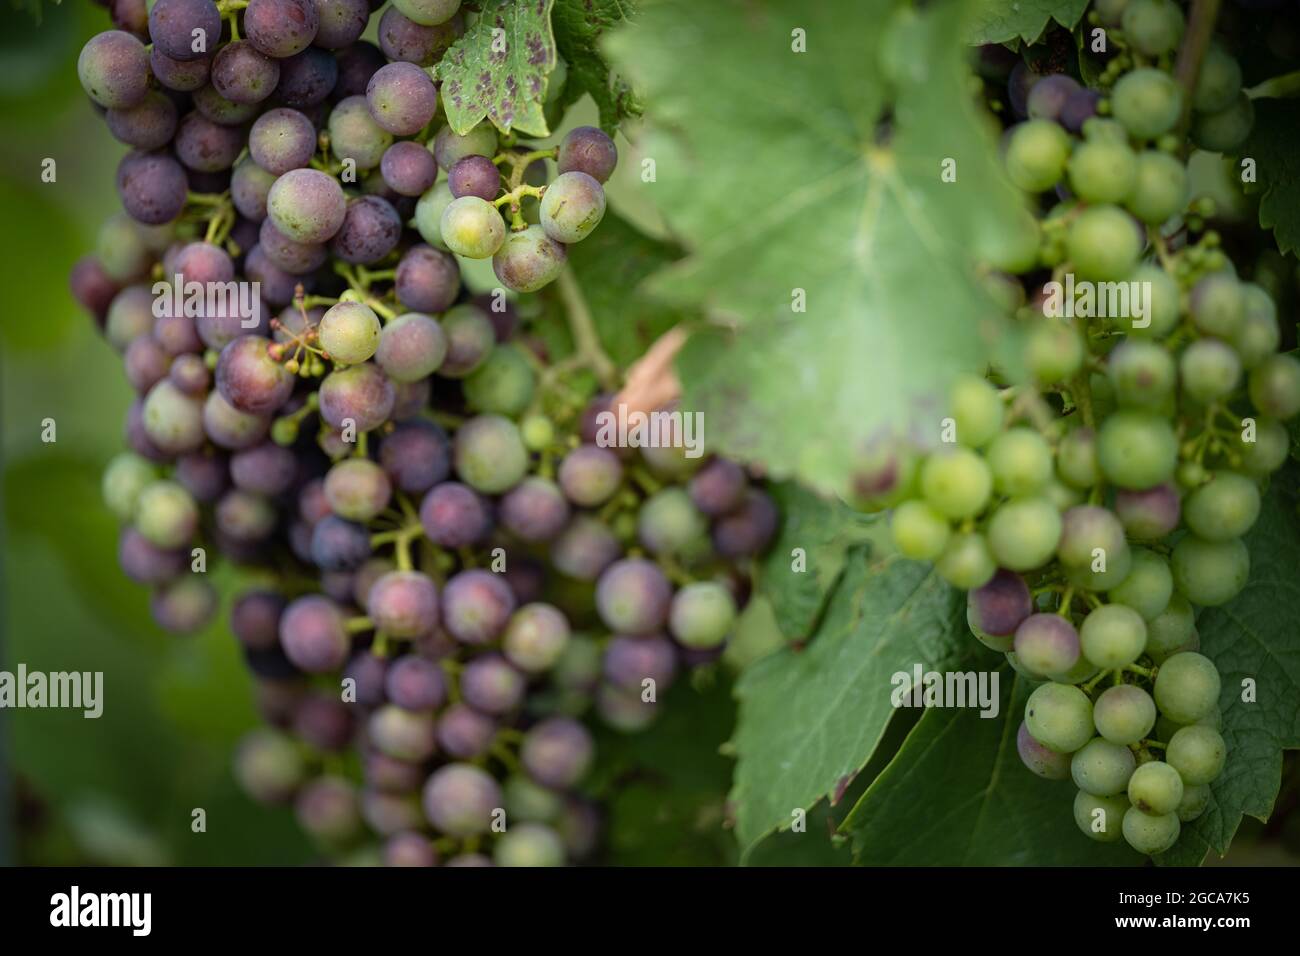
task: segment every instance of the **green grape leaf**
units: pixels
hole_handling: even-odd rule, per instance
[[[840,502],[819,497],[795,483],[787,482],[771,487],[782,517],[780,532],[762,562],[759,584],[771,604],[782,633],[789,639],[804,640],[810,635],[830,593],[841,576],[849,548],[866,540],[878,522],[849,508]],[[801,570],[795,570],[796,562],[800,562]]]
[[[601,127],[611,134],[624,116],[640,112],[628,84],[612,72],[599,48],[603,38],[610,30],[630,21],[636,10],[635,4],[629,0],[557,0],[550,17],[559,54],[567,64],[568,70],[563,90],[547,108],[548,118],[555,127],[566,110],[584,95],[590,95],[598,108]]]
[[[1300,102],[1293,99],[1260,99],[1254,101],[1255,119],[1253,128],[1245,143],[1237,150],[1241,158],[1254,159],[1257,183],[1245,185],[1246,192],[1259,196],[1259,220],[1261,227],[1272,230],[1279,249],[1284,253],[1300,251]]]
[[[1184,826],[1178,844],[1155,860],[1160,864],[1197,865],[1212,851],[1223,856],[1245,813],[1262,821],[1269,816],[1281,786],[1282,750],[1300,748],[1300,587],[1294,573],[1300,562],[1300,523],[1295,490],[1300,483],[1300,466],[1293,462],[1275,476],[1258,522],[1246,539],[1251,551],[1251,579],[1242,593],[1224,607],[1203,609],[1197,621],[1202,653],[1214,660],[1222,678],[1221,705],[1227,760],[1222,776],[1211,785],[1213,799],[1202,817]],[[1254,682],[1254,702],[1243,701],[1246,681]]]
[[[967,35],[969,42],[973,45],[1014,41],[1036,42],[1044,32],[1051,20],[1068,29],[1072,29],[1080,22],[1089,0],[980,0]]]
[[[974,275],[973,257],[1020,233],[1024,208],[998,169],[990,127],[974,103],[961,33],[967,18],[953,4],[918,12],[896,0],[834,0],[795,8],[772,0],[699,3],[669,0],[645,10],[634,26],[611,34],[605,48],[644,94],[649,122],[638,146],[655,171],[645,186],[689,249],[690,255],[652,278],[651,289],[672,301],[704,302],[737,330],[694,336],[678,359],[687,408],[705,413],[718,449],[742,460],[761,462],[774,478],[797,477],[818,491],[845,494],[862,444],[882,431],[900,431],[963,370],[983,367],[996,341],[1006,342],[1004,317]],[[756,75],[780,78],[757,95],[742,79]],[[956,182],[944,178],[945,160],[956,164]]]
[[[910,675],[917,663],[926,670],[954,668],[971,653],[973,643],[965,622],[964,599],[925,565],[892,557],[870,560],[866,548],[856,548],[851,554],[814,636],[806,647],[784,649],[757,662],[742,675],[736,687],[739,709],[733,747],[738,759],[730,799],[742,852],[748,852],[763,836],[796,823],[796,810],[808,811],[828,794],[837,798],[871,759],[895,711],[891,703],[892,676],[900,671]]]
[[[486,0],[477,21],[450,48],[436,67],[436,78],[441,82],[440,95],[451,128],[462,136],[486,117],[502,132],[514,130],[529,136],[543,137],[550,134],[543,108],[548,78],[556,63],[556,50],[550,22],[551,0],[535,0],[525,3],[508,0]]]

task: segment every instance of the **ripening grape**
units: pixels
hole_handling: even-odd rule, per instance
[[[435,320],[425,314],[407,313],[392,320],[380,330],[375,355],[376,363],[392,381],[400,383],[419,382],[440,369],[448,352],[447,336]]]
[[[520,347],[507,344],[498,346],[489,354],[486,360],[464,379],[463,388],[467,404],[476,411],[500,414],[510,417],[519,416],[533,403],[537,378],[531,362]]]
[[[1163,538],[1177,527],[1181,516],[1181,502],[1176,488],[1171,482],[1164,482],[1142,491],[1136,491],[1121,489],[1116,492],[1115,510],[1128,536],[1141,541],[1156,541]]]
[[[926,459],[921,471],[921,490],[927,502],[940,513],[955,520],[972,517],[980,512],[988,502],[992,491],[993,479],[989,466],[984,459],[969,449],[956,447],[935,452]]]
[[[557,242],[574,243],[586,238],[596,227],[604,215],[606,203],[604,190],[596,179],[580,171],[563,172],[548,185],[540,203],[540,224],[546,235]]]
[[[395,288],[399,300],[408,311],[430,314],[444,311],[455,301],[461,287],[460,274],[453,256],[425,245],[416,245],[409,249],[398,263]]]
[[[494,719],[464,704],[454,704],[442,713],[437,725],[437,743],[441,749],[452,756],[462,759],[473,759],[485,753],[495,736],[497,728]]]
[[[302,243],[325,243],[334,236],[342,224],[347,212],[346,198],[337,180],[325,173],[315,169],[292,169],[279,177],[269,190],[266,203],[268,214],[280,231],[289,238]]]
[[[1127,746],[1137,743],[1149,735],[1156,721],[1156,710],[1155,703],[1147,692],[1133,685],[1121,684],[1106,689],[1096,700],[1093,714],[1097,732],[1104,738],[1112,743]]]
[[[1031,694],[1026,704],[1025,723],[1034,739],[1055,752],[1063,754],[1072,753],[1082,747],[1093,735],[1092,711],[1093,705],[1086,695],[1076,687],[1055,683],[1039,685]]]
[[[997,565],[984,537],[976,532],[967,532],[954,535],[936,563],[936,569],[943,578],[955,587],[967,590],[975,589],[987,583],[997,571]]]
[[[570,636],[569,624],[563,613],[551,605],[543,603],[531,603],[519,608],[511,617],[502,636],[502,648],[507,659],[524,673],[536,674],[549,670],[564,651]]]
[[[521,747],[520,756],[524,768],[535,781],[544,786],[556,789],[571,787],[579,781],[589,769],[593,753],[593,745],[590,734],[583,725],[568,717],[551,717],[537,724],[526,733]]]
[[[377,579],[370,588],[367,597],[367,611],[377,629],[398,638],[414,638],[431,632],[438,623],[439,601],[436,586],[430,578],[418,572],[397,570],[388,572]]]
[[[1212,712],[1218,702],[1220,687],[1220,678],[1213,662],[1199,653],[1183,652],[1171,656],[1159,667],[1154,686],[1154,697],[1160,712],[1178,723],[1191,724]]]
[[[1184,785],[1179,773],[1166,762],[1154,761],[1144,764],[1133,771],[1128,782],[1128,796],[1133,805],[1145,813],[1158,816],[1175,812],[1182,799]]]
[[[360,302],[344,300],[329,308],[320,321],[318,328],[321,345],[334,361],[354,366],[374,356],[380,342],[381,326],[379,318],[369,307]]]
[[[1029,192],[1042,192],[1053,187],[1064,175],[1070,151],[1070,140],[1060,126],[1049,120],[1029,120],[1014,127],[1006,145],[1006,168],[1012,183]]]
[[[1109,596],[1112,601],[1134,609],[1148,622],[1158,616],[1166,609],[1173,595],[1173,578],[1168,562],[1162,555],[1144,548],[1133,548],[1130,572],[1120,584],[1110,589]]]
[[[1080,790],[1074,799],[1073,812],[1076,824],[1084,834],[1100,842],[1116,842],[1122,837],[1122,822],[1129,807],[1128,801],[1122,796],[1096,796]]]
[[[105,108],[129,109],[142,103],[148,94],[149,70],[149,58],[144,45],[136,37],[116,29],[97,34],[86,43],[78,57],[77,70],[83,89],[94,102]]]
[[[342,614],[336,605],[328,599],[317,595],[310,595],[291,602],[280,617],[279,628],[280,642],[286,654],[297,667],[309,673],[318,673],[338,669],[346,659],[351,646]]]
[[[1063,780],[1070,776],[1071,760],[1069,756],[1050,750],[1035,740],[1029,732],[1026,724],[1022,721],[1017,732],[1017,750],[1022,761],[1029,770],[1041,777],[1051,780]]]
[[[249,40],[259,50],[269,56],[280,58],[292,56],[306,48],[316,36],[319,24],[317,8],[313,0],[250,0],[243,17],[244,31]]]
[[[515,609],[515,598],[509,587],[497,574],[477,569],[469,569],[456,574],[447,581],[442,594],[442,616],[444,628],[460,642],[477,645],[490,642],[502,633]]]
[[[951,535],[951,528],[947,519],[924,501],[914,499],[904,502],[891,512],[890,525],[893,541],[903,555],[914,560],[934,561],[944,552]]]
[[[463,136],[455,133],[450,126],[443,126],[434,137],[432,148],[439,167],[449,171],[459,159],[469,155],[480,155],[491,158],[497,153],[498,141],[498,133],[491,123],[485,121],[480,123]]]
[[[560,174],[577,171],[590,176],[600,183],[606,183],[617,164],[617,148],[609,136],[596,127],[582,126],[570,131],[561,142],[556,162]]]
[[[1107,374],[1114,387],[1116,400],[1123,406],[1137,408],[1159,408],[1173,392],[1177,381],[1177,373],[1174,361],[1167,350],[1153,342],[1140,339],[1130,339],[1122,343],[1111,352],[1107,361]]]
[[[539,225],[532,225],[519,232],[510,233],[493,256],[493,272],[504,285],[517,292],[534,292],[554,280],[564,267],[568,257],[565,246],[549,237]]]
[[[350,424],[359,432],[369,431],[384,423],[390,417],[396,397],[393,384],[376,365],[365,363],[334,371],[321,380],[318,393],[321,418],[332,427],[341,429]]]
[[[480,415],[463,424],[457,432],[454,447],[454,461],[456,472],[467,485],[485,494],[497,494],[509,490],[523,478],[528,466],[528,452],[524,446],[517,426],[510,420],[498,415]]]
[[[1112,281],[1122,279],[1134,268],[1141,250],[1141,243],[1136,225],[1128,215],[1114,206],[1101,205],[1087,208],[1077,216],[1069,226],[1067,241],[1069,257],[1079,278],[1095,281]]]
[[[667,621],[673,588],[657,566],[643,559],[624,559],[613,564],[600,575],[596,590],[596,606],[602,620],[612,631],[625,634],[648,634],[660,630]]]
[[[1121,525],[1113,513],[1101,507],[1082,505],[1068,509],[1062,517],[1062,532],[1057,552],[1059,559],[1073,580],[1093,590],[1106,590],[1122,582],[1129,573],[1132,557]]]
[[[1108,604],[1094,609],[1086,617],[1080,629],[1080,642],[1083,654],[1096,666],[1105,669],[1113,669],[1123,667],[1134,662],[1141,654],[1146,645],[1147,636],[1145,623],[1140,614],[1131,608],[1121,604]]]
[[[705,516],[696,509],[687,492],[680,487],[669,487],[656,492],[643,502],[637,521],[637,538],[650,554],[681,558],[707,540],[708,526]]]
[[[999,565],[1014,571],[1026,571],[1043,566],[1050,561],[1057,548],[1062,533],[1062,521],[1060,513],[1055,505],[1043,498],[1018,498],[999,506],[990,519],[986,532],[989,549]]]
[[[526,687],[524,675],[498,654],[488,653],[474,658],[466,665],[461,677],[461,693],[465,702],[476,710],[489,715],[499,716],[515,710],[523,700]]]
[[[421,503],[420,518],[425,534],[432,542],[446,548],[462,548],[478,543],[488,534],[492,526],[492,515],[488,504],[475,490],[456,482],[442,482],[431,489]]]
[[[286,735],[272,729],[259,729],[251,732],[242,739],[235,753],[233,770],[243,789],[255,798],[264,803],[280,803],[292,796],[307,772],[306,763],[297,745]]]
[[[1053,613],[1037,613],[1026,618],[1015,631],[1014,649],[1019,662],[1031,672],[1041,677],[1049,677],[1069,671],[1077,663],[1080,652],[1080,635],[1066,618]]]
[[[604,570],[616,560],[622,552],[619,542],[606,525],[596,518],[585,514],[577,514],[568,526],[553,543],[550,552],[550,560],[557,570],[568,577],[585,581],[595,581]]]
[[[366,728],[368,741],[381,753],[398,760],[412,762],[422,762],[432,755],[436,747],[434,724],[428,714],[409,711],[393,704],[386,704],[372,713]]]
[[[416,65],[399,61],[383,66],[373,74],[366,88],[366,104],[375,122],[389,133],[398,136],[408,136],[416,134],[431,121],[437,108],[437,91],[428,74]]]
[[[1071,776],[1076,786],[1081,790],[1095,796],[1105,797],[1118,795],[1127,789],[1136,768],[1136,760],[1128,747],[1111,742],[1100,737],[1095,737],[1073,754],[1070,764]]]
[[[1209,784],[1221,774],[1226,760],[1226,748],[1222,737],[1214,728],[1193,725],[1178,730],[1169,741],[1166,756],[1167,763],[1175,769],[1187,786],[1199,786]]]
[[[240,104],[255,104],[265,100],[276,88],[280,79],[280,65],[278,61],[260,52],[248,41],[234,41],[219,49],[211,62],[210,75],[211,83],[224,98]]]
[[[388,148],[381,159],[380,170],[384,181],[390,189],[403,196],[420,197],[432,188],[437,176],[437,165],[432,153],[425,146],[413,141],[398,141]]]
[[[1028,587],[1020,576],[1007,570],[1000,570],[985,584],[967,592],[968,619],[988,635],[999,637],[1009,637],[1032,612],[1032,603]]]
[[[1201,606],[1218,606],[1226,603],[1242,591],[1249,579],[1250,563],[1249,551],[1239,538],[1216,542],[1207,541],[1193,534],[1188,534],[1177,542],[1172,553],[1171,564],[1175,586],[1187,599]]]
[[[715,582],[703,581],[689,584],[679,589],[673,597],[669,615],[669,627],[674,638],[685,647],[692,649],[709,649],[720,646],[728,637],[734,625],[737,613],[735,600],[726,587]]]

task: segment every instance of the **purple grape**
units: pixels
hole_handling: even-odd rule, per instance
[[[395,286],[398,298],[405,308],[413,312],[436,313],[446,310],[457,299],[461,284],[460,272],[454,257],[423,243],[410,248],[401,259],[397,267]]]
[[[1069,778],[1071,755],[1057,753],[1045,747],[1032,737],[1028,730],[1026,723],[1022,720],[1017,732],[1017,751],[1024,765],[1031,771],[1041,777],[1052,780],[1063,780]]]
[[[254,678],[266,681],[286,681],[300,678],[303,674],[288,658],[278,643],[271,648],[261,649],[243,648],[243,657],[245,665]],[[302,700],[298,700],[282,714],[277,716],[278,726],[290,726]]]
[[[1000,569],[988,583],[967,593],[968,617],[973,624],[986,634],[998,637],[1010,637],[1033,610],[1030,592],[1024,580],[1015,572]]]
[[[295,800],[295,816],[300,826],[310,835],[327,843],[342,844],[352,837],[362,828],[357,794],[351,783],[340,777],[324,776],[310,782],[300,791]]]
[[[395,399],[393,411],[390,418],[393,422],[402,422],[418,417],[428,407],[432,393],[431,384],[427,378],[416,382],[406,383],[395,383]]]
[[[302,243],[322,243],[333,237],[342,224],[347,212],[346,198],[337,180],[322,171],[311,169],[293,169],[279,177],[268,193],[267,209],[277,228],[289,238]]]
[[[355,702],[361,706],[371,708],[381,705],[385,700],[385,692],[384,688],[388,664],[386,658],[378,657],[368,651],[357,653],[348,663],[343,676],[354,681],[355,695]]]
[[[203,406],[198,400],[180,391],[169,380],[165,379],[156,384],[145,397],[142,409],[142,418],[144,429],[153,446],[169,457],[196,451],[204,443]]]
[[[366,90],[366,101],[373,119],[384,129],[397,136],[415,135],[431,121],[437,108],[437,90],[426,72],[414,64],[398,61],[383,66],[371,77]]]
[[[341,100],[358,95],[364,96],[370,77],[387,62],[384,53],[368,41],[359,41],[337,52],[336,57],[338,76],[332,92],[334,99]],[[393,8],[389,7],[383,19],[386,20]],[[383,29],[381,20],[380,34],[382,39]]]
[[[206,303],[194,320],[196,330],[204,345],[210,348],[221,349],[240,336],[263,335],[269,323],[266,304],[259,298],[247,303],[244,295],[219,297],[210,306]]]
[[[423,824],[418,796],[414,794],[391,794],[366,789],[362,794],[362,815],[371,829],[384,838],[398,833],[419,829]]]
[[[96,104],[107,109],[129,109],[138,105],[146,98],[150,73],[148,53],[140,40],[126,32],[115,30],[97,34],[87,41],[78,58],[77,69],[83,89]]]
[[[314,0],[317,11],[319,25],[314,41],[316,46],[332,50],[346,48],[358,40],[368,24],[371,6],[368,0]]]
[[[332,601],[320,595],[311,595],[293,600],[280,617],[279,628],[280,644],[291,661],[300,669],[309,673],[322,673],[337,670],[347,659],[351,644],[340,608]]]
[[[425,379],[443,365],[448,349],[447,338],[441,326],[431,317],[418,313],[407,313],[396,318],[383,327],[374,360],[393,381],[410,384]]]
[[[372,520],[388,506],[392,495],[391,483],[386,473],[378,464],[363,458],[348,458],[335,464],[326,475],[324,491],[333,513],[346,519],[364,523]]]
[[[659,631],[666,625],[673,588],[658,566],[644,559],[623,559],[609,566],[601,575],[597,583],[596,606],[602,620],[612,631],[625,634],[649,634]]]
[[[376,790],[391,793],[408,793],[419,789],[426,775],[419,764],[401,760],[372,749],[365,754],[363,762],[363,774],[367,784]]]
[[[528,477],[504,496],[500,501],[499,516],[502,524],[523,541],[531,543],[550,541],[562,531],[569,521],[570,511],[568,503],[557,485],[548,479],[536,477]]]
[[[436,585],[429,577],[418,572],[397,570],[387,573],[374,582],[367,595],[367,609],[376,629],[398,638],[414,638],[432,631],[438,624],[439,602]],[[435,705],[424,708],[417,708],[393,697],[390,690],[390,700],[413,709],[432,709]]]
[[[315,37],[319,24],[317,9],[312,0],[252,0],[244,11],[243,23],[244,31],[252,45],[267,56],[281,58],[292,56],[307,48]]]
[[[217,389],[225,400],[238,410],[257,415],[272,414],[287,401],[293,389],[294,379],[282,364],[270,355],[271,341],[260,336],[247,335],[234,340],[223,348],[218,359],[215,375]]]
[[[216,501],[228,486],[228,464],[225,456],[218,453],[196,452],[177,459],[174,477],[199,503],[211,503]]]
[[[124,368],[128,382],[137,393],[144,394],[154,385],[168,375],[171,358],[150,335],[142,335],[129,344],[124,354]]]
[[[289,488],[297,477],[298,463],[292,451],[271,442],[264,442],[251,448],[237,452],[231,457],[230,466],[231,477],[237,487],[250,492],[270,497],[278,495]]]
[[[121,142],[136,149],[147,151],[161,148],[170,142],[177,126],[177,112],[175,104],[166,96],[157,92],[150,92],[138,105],[125,109],[109,109],[105,116],[106,123],[111,134]]]
[[[299,110],[306,110],[324,103],[337,83],[339,71],[338,59],[326,50],[310,47],[297,54],[280,60],[280,79],[276,91],[276,100],[284,106]]]
[[[235,272],[234,264],[228,254],[219,247],[204,241],[197,241],[186,244],[175,256],[173,268],[185,282],[210,283],[226,283],[234,280]]]
[[[445,548],[455,549],[470,546],[484,539],[492,528],[492,516],[489,504],[481,495],[463,484],[444,481],[431,489],[421,503],[420,518],[425,534],[433,543]]]
[[[490,202],[498,196],[501,190],[501,178],[500,171],[490,158],[477,155],[469,155],[458,160],[448,172],[448,182],[452,195],[457,198],[465,196],[475,196]]]
[[[217,609],[219,601],[215,590],[210,583],[201,576],[194,575],[159,585],[150,596],[150,609],[152,617],[160,627],[172,634],[187,635],[199,631],[211,621]]]
[[[645,636],[618,635],[614,637],[605,648],[602,667],[604,675],[614,686],[627,691],[641,691],[644,679],[654,680],[657,690],[663,690],[670,686],[675,675],[677,666],[677,652],[671,641],[661,635]]]
[[[439,719],[437,727],[437,741],[442,750],[451,756],[467,760],[477,758],[488,751],[496,735],[497,725],[492,718],[463,703],[457,703],[448,708]]]
[[[192,102],[197,112],[212,122],[221,126],[242,127],[256,116],[260,109],[259,104],[238,104],[224,97],[210,83],[192,94]]]
[[[447,22],[436,26],[422,26],[409,19],[391,5],[385,9],[378,26],[378,40],[383,53],[391,60],[408,62],[419,65],[429,65],[441,59],[445,52],[464,31],[463,18],[458,15]]]
[[[328,130],[331,152],[340,160],[351,160],[359,171],[372,170],[380,165],[383,154],[393,142],[393,136],[376,122],[369,109],[364,96],[353,96],[340,101],[331,110],[328,121]]]
[[[251,543],[265,540],[274,532],[277,522],[277,514],[271,503],[265,497],[240,489],[235,489],[226,492],[216,504],[215,513],[215,523],[223,539],[236,543]]]
[[[583,172],[603,184],[608,180],[617,163],[618,156],[617,149],[611,138],[598,128],[586,126],[573,129],[562,140],[557,158],[558,169],[561,174],[573,171]]]
[[[202,172],[214,172],[231,168],[244,148],[245,134],[243,128],[221,125],[196,112],[191,112],[181,119],[177,129],[174,146],[177,158],[188,168]]]
[[[351,600],[355,581],[355,577],[352,571],[323,571],[320,576],[321,590],[325,595],[338,602],[343,603]]]
[[[1046,677],[1060,675],[1070,670],[1079,661],[1080,647],[1078,632],[1066,618],[1054,613],[1039,613],[1029,616],[1015,631],[1014,650],[1021,664],[1033,673]]]
[[[116,185],[124,210],[137,222],[153,225],[171,222],[179,216],[185,205],[188,191],[188,184],[184,170],[176,160],[165,154],[155,153],[130,152],[122,160],[117,168]]]
[[[592,516],[580,514],[575,516],[567,529],[556,539],[551,548],[550,559],[555,568],[569,577],[587,581],[594,581],[621,555],[622,549],[617,539],[605,525]]]
[[[385,199],[375,196],[362,196],[351,200],[347,203],[344,220],[329,247],[337,258],[349,263],[366,265],[375,263],[389,254],[396,247],[402,232],[402,222],[393,206]]]
[[[1081,90],[1080,85],[1069,76],[1062,74],[1055,74],[1043,78],[1030,89],[1026,101],[1026,109],[1029,117],[1033,119],[1044,119],[1052,121],[1059,121],[1070,98]]]
[[[594,745],[590,734],[583,725],[568,717],[551,717],[537,724],[526,733],[521,746],[520,759],[526,771],[540,785],[554,789],[566,789],[578,783],[589,769],[594,755]]]
[[[267,197],[277,177],[257,165],[250,156],[239,161],[233,169],[230,187],[232,201],[240,215],[256,222],[265,220],[267,213]]]
[[[419,196],[432,187],[437,177],[438,168],[434,156],[425,146],[413,141],[399,141],[390,146],[384,153],[380,166],[382,178],[389,188],[403,196]]]
[[[280,65],[278,61],[261,53],[248,41],[235,41],[224,46],[216,53],[211,66],[211,83],[222,96],[233,102],[241,104],[256,104],[266,99],[275,90],[280,78]]]
[[[235,450],[249,447],[261,441],[269,431],[270,421],[268,417],[241,411],[226,401],[217,390],[209,393],[203,405],[202,418],[204,434],[216,445],[224,449]]]
[[[1139,541],[1159,541],[1178,527],[1181,514],[1181,506],[1178,491],[1172,483],[1167,482],[1144,491],[1117,490],[1115,500],[1115,511],[1128,536]]]
[[[473,297],[470,304],[477,308],[487,316],[493,327],[497,343],[504,343],[513,337],[519,325],[520,317],[513,303],[503,296],[491,293],[485,293]]]
[[[409,831],[404,831],[392,835],[383,846],[383,865],[387,867],[433,867],[438,865],[438,855],[429,839],[420,833]],[[357,0],[364,8],[369,9],[365,0]]]
[[[550,604],[535,602],[524,605],[511,617],[503,637],[503,649],[508,660],[522,671],[531,674],[543,673],[555,665],[570,638],[569,622],[562,612]]]
[[[98,325],[103,328],[110,304],[119,291],[117,283],[107,274],[99,260],[93,255],[86,255],[77,261],[70,272],[69,283],[70,291],[79,304],[96,319]]]
[[[519,292],[534,292],[555,279],[567,261],[567,246],[549,237],[540,225],[531,225],[522,231],[510,233],[493,256],[493,269],[496,276],[507,288]]]
[[[457,640],[463,643],[477,645],[486,644],[501,635],[515,607],[515,596],[499,575],[479,569],[469,569],[458,573],[448,580],[443,592],[442,610],[444,627]]]
[[[763,553],[775,534],[779,518],[777,509],[771,498],[760,490],[751,488],[746,493],[740,508],[720,518],[715,522],[712,535],[714,547],[718,554],[724,558],[731,559],[754,556]]]
[[[503,804],[502,793],[496,781],[482,769],[466,764],[451,764],[437,770],[426,782],[422,796],[425,815],[437,830],[451,837],[465,838],[485,833],[489,830],[494,814]]]
[[[109,8],[111,17],[115,27],[131,34],[142,41],[148,40],[148,11],[144,0],[109,0],[106,4]]]
[[[568,499],[580,507],[596,507],[608,501],[618,489],[622,479],[623,469],[618,457],[609,449],[593,445],[582,445],[570,452],[561,463],[558,473],[559,485]]]
[[[496,339],[492,323],[483,309],[471,304],[460,304],[449,309],[443,317],[442,328],[447,338],[447,353],[438,371],[441,376],[451,378],[464,378],[480,367],[491,352]]]
[[[157,547],[133,528],[127,527],[121,531],[118,549],[118,562],[123,571],[132,581],[142,585],[157,585],[178,577],[188,570],[188,552],[181,548],[173,549]]]
[[[332,372],[322,382],[319,389],[320,413],[323,420],[332,427],[341,429],[350,421],[358,432],[369,431],[381,425],[389,418],[395,399],[393,384],[378,367],[369,362]]]
[[[279,231],[268,217],[262,221],[256,246],[270,263],[287,274],[297,276],[314,272],[324,264],[328,257],[328,252],[324,244],[312,244],[296,242]],[[295,308],[291,308],[290,328],[296,331],[302,331],[301,313]],[[285,325],[285,316],[281,314],[281,324]]]
[[[276,108],[262,114],[254,123],[248,135],[248,147],[252,158],[264,170],[279,176],[291,170],[308,166],[316,150],[316,131],[310,120],[299,111],[287,108]]]
[[[244,261],[244,271],[249,279],[257,283],[262,298],[273,307],[287,306],[296,297],[298,285],[303,287],[304,292],[310,292],[314,285],[314,277],[296,275],[282,269],[276,265],[261,247],[257,245],[250,249]]]
[[[1016,118],[1022,120],[1028,118],[1027,105],[1028,96],[1034,85],[1042,79],[1042,75],[1034,71],[1024,61],[1018,61],[1011,71],[1007,81],[1008,91],[1008,101]]]
[[[427,659],[412,655],[397,658],[389,668],[386,679],[387,698],[394,704],[407,710],[420,711],[432,711],[442,706],[447,696],[446,680],[440,667]]]
[[[272,730],[260,729],[251,732],[240,741],[234,759],[234,774],[244,791],[255,799],[268,804],[282,803],[291,797],[303,779],[306,769],[298,747],[288,736]]]
[[[221,16],[213,0],[156,0],[149,13],[148,21],[149,31],[154,47],[170,58],[182,62],[195,60],[204,57],[218,46],[222,30]],[[196,40],[195,31],[201,31]]]
[[[446,479],[450,471],[450,445],[442,430],[432,423],[417,420],[400,425],[384,438],[380,447],[379,460],[397,488],[411,494],[421,494]]]
[[[373,746],[381,752],[396,759],[412,762],[421,762],[428,759],[436,750],[435,727],[431,714],[413,712],[391,704],[386,704],[372,714],[367,725],[368,737]]]
[[[364,526],[330,515],[318,522],[313,529],[311,541],[311,554],[313,562],[321,569],[327,571],[347,571],[357,569],[371,554],[369,531]]]
[[[721,516],[736,509],[741,503],[748,485],[746,473],[742,467],[734,462],[723,458],[713,458],[692,477],[688,486],[691,499],[699,510],[710,517]]]
[[[1075,133],[1080,132],[1086,121],[1096,115],[1101,96],[1096,90],[1080,87],[1071,93],[1067,98],[1060,112],[1059,121],[1065,128]]]
[[[130,286],[117,294],[109,305],[105,328],[106,339],[117,349],[123,351],[135,339],[150,332],[154,323],[152,294],[146,286]]]
[[[500,715],[515,710],[523,701],[526,688],[525,677],[498,653],[488,653],[472,659],[465,667],[461,675],[460,686],[463,701],[475,710],[491,715]]]
[[[256,650],[266,650],[278,646],[279,621],[287,605],[285,598],[277,593],[261,590],[252,590],[243,592],[233,603],[230,614],[230,625],[232,633],[246,647]]]
[[[155,44],[149,52],[149,62],[151,71],[160,84],[167,89],[180,92],[193,92],[207,85],[209,80],[211,57],[205,54],[191,60],[181,60],[168,56]]]
[[[293,720],[294,732],[312,746],[322,751],[337,752],[345,750],[351,743],[355,733],[355,723],[349,707],[332,694],[313,694],[303,699],[296,710]]]

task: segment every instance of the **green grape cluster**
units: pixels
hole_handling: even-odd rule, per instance
[[[893,544],[907,558],[933,562],[940,577],[968,593],[968,619],[973,635],[1034,684],[1019,732],[1019,754],[1031,772],[1077,785],[1074,819],[1086,836],[1156,855],[1171,848],[1184,824],[1204,813],[1227,756],[1220,728],[1221,679],[1213,660],[1201,654],[1193,609],[1230,602],[1249,582],[1250,554],[1242,539],[1261,515],[1261,488],[1286,459],[1291,445],[1284,422],[1300,412],[1300,362],[1283,353],[1275,303],[1263,287],[1241,279],[1204,220],[1213,211],[1191,195],[1182,132],[1185,112],[1191,112],[1191,140],[1204,148],[1227,150],[1246,136],[1240,68],[1223,46],[1212,45],[1190,100],[1171,72],[1171,55],[1184,34],[1183,14],[1172,0],[1113,0],[1094,11],[1118,50],[1097,92],[1066,76],[1042,77],[1024,99],[1023,119],[1005,137],[1005,171],[1039,212],[1036,255],[990,280],[1017,305],[1022,369],[1000,368],[955,382],[943,405],[947,414],[896,442],[877,443],[863,458],[858,485],[864,510],[889,509]]]

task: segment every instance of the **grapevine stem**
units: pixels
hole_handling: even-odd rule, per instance
[[[1210,43],[1222,0],[1193,0],[1187,27],[1175,67],[1175,76],[1183,91],[1183,108],[1179,126],[1184,128],[1190,117],[1192,100],[1201,66]]]
[[[1244,91],[1250,99],[1269,98],[1287,98],[1300,96],[1300,71],[1295,71],[1266,80]]]
[[[1147,678],[1152,678],[1156,672],[1152,669],[1146,668],[1136,664],[1128,664],[1125,669],[1130,672],[1134,673]]]
[[[586,366],[592,370],[604,388],[609,389],[613,387],[617,372],[616,367],[601,346],[589,307],[571,270],[565,267],[560,273],[556,281],[565,310],[576,351]]]
[[[375,627],[369,617],[365,616],[356,616],[348,619],[345,623],[345,630],[350,634],[355,634],[371,630]]]
[[[1103,670],[1083,685],[1083,689],[1086,693],[1090,693],[1110,672]]]

